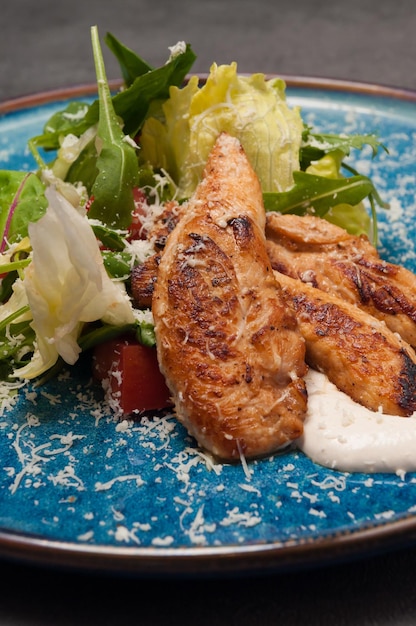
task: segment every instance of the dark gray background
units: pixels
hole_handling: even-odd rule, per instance
[[[97,25],[102,36],[108,30],[156,66],[166,60],[169,47],[181,39],[191,43],[198,57],[194,69],[199,72],[207,72],[212,62],[223,63],[236,61],[241,72],[257,71],[342,78],[416,88],[416,2],[410,0],[150,0],[2,0],[0,10],[0,99],[63,86],[94,81],[95,77],[90,44],[90,26]],[[118,77],[116,64],[109,53],[106,57],[108,78]]]
[[[97,23],[101,36],[110,31],[154,65],[165,62],[169,47],[181,39],[191,43],[198,56],[194,71],[207,72],[212,62],[225,63],[237,61],[240,72],[261,71],[305,76],[332,77],[416,89],[416,0],[255,0],[213,0],[209,1],[165,0],[36,0],[2,0],[0,8],[0,100],[95,80],[90,43],[90,27]],[[140,580],[57,572],[47,569],[26,567],[0,560],[0,626],[101,626],[142,624],[146,626],[192,625],[205,626],[267,626],[272,624],[318,626],[408,626],[416,624],[416,547],[410,547],[381,555],[361,558],[357,561],[290,573],[283,573],[254,578],[234,578],[222,580]],[[118,68],[104,48],[108,78],[118,78]]]

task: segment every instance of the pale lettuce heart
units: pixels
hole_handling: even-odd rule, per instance
[[[78,212],[61,194],[51,187],[46,192],[49,205],[44,216],[36,222],[29,225],[29,235],[32,247],[32,262],[26,269],[23,281],[33,319],[32,325],[36,333],[37,348],[31,361],[17,372],[21,378],[34,378],[49,369],[60,356],[69,364],[75,363],[81,350],[77,342],[84,323],[100,320],[115,325],[134,323],[134,316],[132,306],[123,284],[113,282],[106,272],[98,244],[85,213]]]
[[[260,181],[263,192],[285,191],[293,185],[293,171],[299,170],[299,154],[302,138],[303,124],[298,106],[291,109],[286,102],[284,81],[277,79],[266,79],[265,75],[260,73],[247,76],[238,74],[236,63],[218,66],[214,63],[211,67],[206,83],[200,88],[196,76],[192,77],[184,88],[171,87],[169,99],[163,105],[164,118],[148,117],[141,132],[142,158],[155,167],[167,170],[179,187],[179,197],[189,197],[197,186],[210,151],[222,130],[239,139]]]

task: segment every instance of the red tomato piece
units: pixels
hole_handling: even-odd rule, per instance
[[[159,368],[155,348],[144,346],[130,337],[122,337],[95,346],[93,356],[93,375],[95,379],[103,382],[110,395],[125,415],[138,412],[161,409],[172,405],[169,391],[164,378]]]

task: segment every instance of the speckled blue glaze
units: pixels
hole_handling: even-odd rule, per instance
[[[157,416],[153,419],[119,425],[105,405],[100,387],[91,382],[88,358],[78,366],[42,387],[21,392],[13,409],[0,417],[0,532],[21,536],[36,536],[50,543],[65,542],[78,545],[162,549],[188,549],[272,544],[299,543],[341,533],[353,534],[366,528],[387,524],[416,514],[416,473],[401,477],[391,474],[347,474],[320,467],[295,450],[250,463],[250,481],[241,465],[220,465],[210,468],[182,427],[170,416]],[[416,103],[399,98],[309,87],[287,87],[289,103],[301,106],[303,118],[321,132],[378,133],[390,153],[381,152],[372,160],[370,151],[351,155],[351,162],[363,173],[372,176],[383,198],[391,204],[390,211],[380,211],[380,250],[383,257],[416,270],[416,201]],[[53,102],[41,106],[12,112],[0,117],[0,169],[32,169],[33,162],[26,148],[26,140],[40,131],[43,124],[55,110],[62,108],[63,102]]]

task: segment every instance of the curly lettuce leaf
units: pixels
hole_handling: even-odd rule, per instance
[[[285,101],[285,83],[279,79],[266,80],[264,73],[247,76],[237,74],[237,63],[219,66],[214,63],[205,84],[199,88],[198,77],[192,77],[184,88],[170,88],[170,98],[163,105],[164,120],[152,116],[144,122],[140,141],[142,148],[141,157],[154,167],[166,169],[178,185],[180,197],[185,198],[191,195],[200,180],[205,163],[219,133],[224,131],[238,138],[259,178],[264,191],[285,191],[293,184],[293,172],[299,169],[299,151],[302,138],[303,124],[298,107],[291,110]]]
[[[134,313],[123,283],[115,283],[107,275],[98,243],[85,215],[81,214],[61,195],[52,187],[45,191],[49,204],[44,216],[28,227],[33,251],[32,261],[25,271],[23,282],[33,321],[32,326],[36,333],[37,347],[30,362],[14,373],[21,378],[34,378],[50,369],[60,357],[69,364],[76,363],[81,349],[78,342],[84,323],[99,321],[117,326],[134,323]]]

